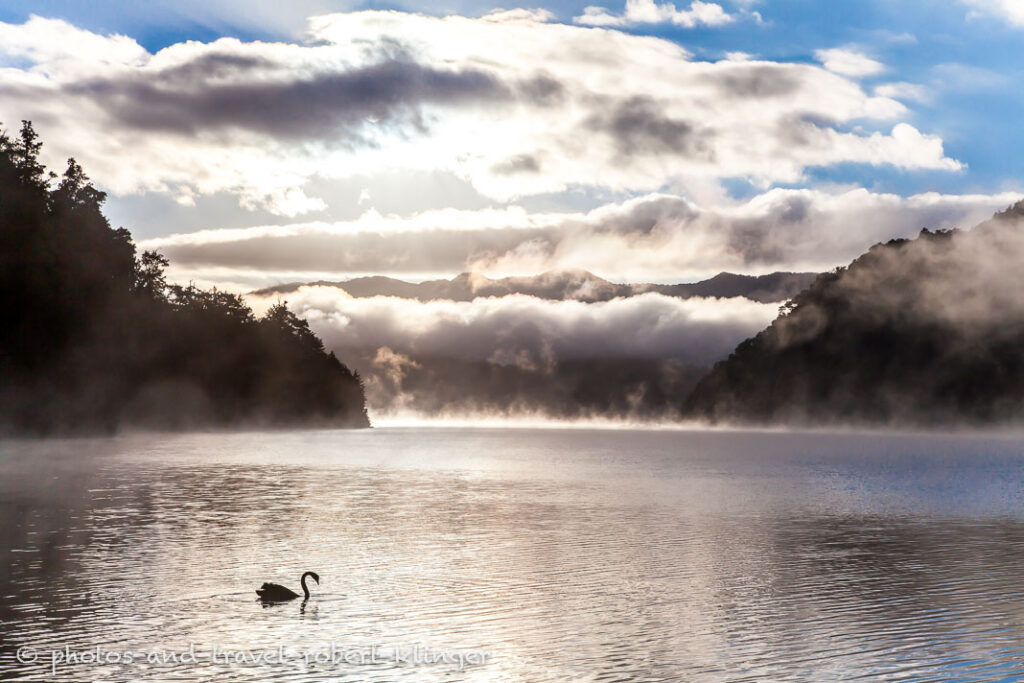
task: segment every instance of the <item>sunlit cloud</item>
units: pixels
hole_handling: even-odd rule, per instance
[[[959,0],[963,4],[973,9],[971,14],[991,16],[1006,20],[1017,27],[1024,27],[1024,4],[1019,0]]]
[[[622,26],[634,24],[646,24],[669,23],[685,28],[692,28],[699,25],[718,26],[732,22],[736,19],[729,14],[718,4],[694,0],[687,9],[679,9],[671,2],[659,4],[651,0],[627,0],[624,11],[621,15],[612,14],[605,7],[593,6],[585,7],[582,15],[574,17],[573,21],[579,24],[593,26]]]
[[[886,67],[881,63],[857,51],[851,49],[836,48],[818,50],[814,53],[816,58],[828,70],[845,76],[858,77],[874,75],[883,71]]]
[[[878,96],[897,100],[912,101],[920,103],[925,103],[929,102],[931,98],[931,94],[928,88],[923,85],[904,82],[895,82],[879,85],[874,90],[874,94]]]
[[[901,121],[907,109],[893,97],[868,93],[846,75],[863,75],[869,60],[852,69],[833,54],[826,66],[751,60],[696,61],[675,42],[610,30],[553,23],[551,12],[515,10],[478,17],[431,17],[392,10],[313,16],[305,39],[294,42],[246,42],[227,37],[208,43],[182,41],[151,54],[127,36],[93,34],[62,21],[35,17],[22,25],[0,24],[0,56],[14,65],[0,71],[0,121],[34,120],[45,139],[44,160],[55,166],[74,155],[102,187],[116,195],[150,192],[167,193],[186,206],[207,195],[231,193],[243,207],[292,217],[322,211],[331,204],[323,182],[397,171],[451,174],[495,202],[583,187],[627,194],[688,187],[696,194],[725,179],[741,178],[758,186],[802,181],[808,168],[853,163],[907,169],[961,170],[962,164],[946,155],[941,138]],[[695,2],[688,11],[710,20],[713,5]]]
[[[906,198],[856,189],[837,192],[776,189],[729,207],[705,207],[675,195],[653,194],[579,213],[532,213],[516,207],[479,211],[429,211],[410,216],[387,216],[371,211],[356,220],[336,223],[308,223],[188,233],[142,241],[141,248],[160,250],[173,260],[172,276],[184,281],[215,272],[222,285],[235,281],[235,289],[367,274],[388,274],[410,278],[447,277],[465,270],[497,275],[532,274],[548,270],[585,269],[611,280],[628,282],[697,280],[722,272],[821,271],[846,263],[873,244],[897,236],[912,236],[921,228],[969,227],[1018,199],[1017,193],[960,196],[929,193]]]

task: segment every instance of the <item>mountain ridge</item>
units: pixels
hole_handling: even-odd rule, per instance
[[[252,294],[263,296],[292,293],[302,286],[323,286],[340,288],[353,297],[392,296],[425,302],[435,300],[471,301],[478,298],[524,294],[550,300],[576,300],[590,303],[654,292],[680,298],[741,296],[763,303],[787,301],[810,284],[819,274],[781,271],[756,276],[722,272],[708,279],[692,283],[666,284],[643,283],[631,284],[614,283],[584,270],[549,271],[533,276],[517,276],[493,279],[477,273],[464,272],[450,279],[440,279],[414,283],[386,276],[368,276],[335,281],[324,280],[288,283],[255,290]]]
[[[957,424],[991,424],[1024,418],[1024,248],[1024,204],[1023,200],[970,230],[922,231],[915,239],[895,239],[874,246],[847,266],[822,275],[789,302],[768,328],[739,344],[728,358],[719,362],[699,381],[682,405],[683,416],[716,422],[905,425],[935,427]]]

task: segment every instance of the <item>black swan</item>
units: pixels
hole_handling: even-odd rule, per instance
[[[299,597],[299,595],[290,589],[275,583],[264,583],[261,588],[255,591],[262,601],[280,601],[291,600]],[[315,572],[307,571],[302,576],[300,581],[304,594],[304,600],[310,598],[310,593],[306,583],[306,578],[311,577],[319,585],[319,577]]]

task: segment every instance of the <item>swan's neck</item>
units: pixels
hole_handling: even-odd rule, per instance
[[[303,574],[300,581],[304,594],[304,598],[307,599],[310,597],[310,593],[306,583],[307,578],[308,574]]]

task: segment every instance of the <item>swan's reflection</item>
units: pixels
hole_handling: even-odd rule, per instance
[[[315,603],[307,607],[308,600],[304,600],[300,606],[300,615],[305,616],[308,614],[313,617],[318,616],[318,612],[319,606]]]

